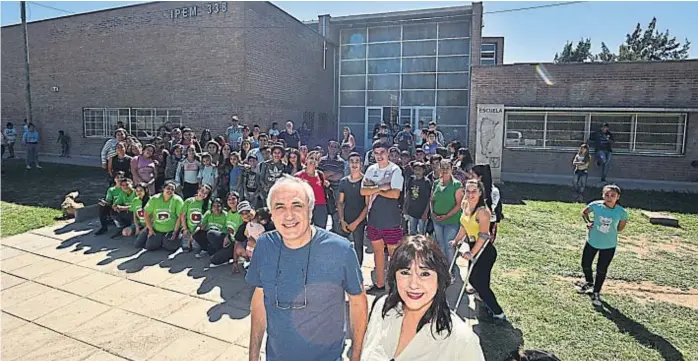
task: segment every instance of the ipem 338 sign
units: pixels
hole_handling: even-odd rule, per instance
[[[167,15],[170,19],[174,20],[188,18],[193,18],[205,16],[212,16],[227,13],[228,7],[228,2],[212,2],[210,3],[200,3],[191,6],[174,8],[167,11]]]

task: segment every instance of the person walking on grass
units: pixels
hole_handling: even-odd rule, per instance
[[[31,170],[33,165],[38,169],[42,168],[38,162],[38,149],[39,135],[35,128],[34,123],[27,123],[27,131],[23,133],[22,142],[26,148],[26,169]]]
[[[572,163],[575,168],[573,182],[573,187],[575,194],[577,200],[581,202],[583,199],[583,195],[587,181],[588,175],[588,171],[590,163],[590,159],[589,148],[587,144],[581,144],[579,149],[577,153],[573,159]]]
[[[618,233],[623,231],[628,221],[628,212],[618,204],[621,194],[620,188],[616,185],[606,185],[602,191],[603,200],[599,200],[589,203],[582,212],[582,217],[586,224],[588,229],[587,241],[583,250],[581,263],[586,282],[577,287],[577,292],[583,294],[591,294],[593,306],[602,307],[600,292],[606,277],[609,266],[614,256],[618,242]],[[596,280],[594,281],[592,270],[592,263],[598,252],[599,256],[596,271]],[[589,217],[593,213],[593,220]]]

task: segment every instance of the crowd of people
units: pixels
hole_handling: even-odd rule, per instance
[[[477,339],[446,302],[445,290],[460,273],[453,259],[460,256],[471,263],[468,282],[495,322],[506,321],[505,313],[490,286],[492,269],[497,257],[497,227],[503,216],[500,190],[493,184],[489,164],[474,164],[469,151],[455,140],[446,144],[435,123],[414,133],[408,123],[399,131],[388,132],[388,125],[378,125],[370,148],[362,155],[349,128],[344,128],[342,140],[329,139],[326,147],[309,148],[289,120],[283,130],[270,129],[266,134],[256,124],[249,128],[233,116],[225,134],[214,137],[207,129],[198,138],[190,128],[161,129],[151,143],[144,145],[120,127],[102,149],[101,160],[111,183],[101,204],[99,234],[105,234],[113,224],[119,229],[112,237],[132,237],[135,248],[193,251],[195,258],[208,257],[213,268],[233,261],[233,272],[240,272],[240,264],[247,269],[246,281],[256,289],[251,304],[250,360],[258,360],[263,334],[268,333],[267,360],[340,360],[345,332],[345,295],[348,299],[352,338],[352,360],[427,360],[484,359]],[[577,291],[592,294],[594,303],[600,302],[599,294],[617,242],[617,233],[625,227],[627,213],[617,204],[621,189],[610,185],[604,189],[604,200],[589,204],[582,214],[591,231],[581,264],[587,281]],[[369,241],[374,258],[375,282],[365,289],[362,274],[365,240]],[[591,260],[599,253],[596,282],[592,279]],[[378,296],[369,311],[365,293]]]

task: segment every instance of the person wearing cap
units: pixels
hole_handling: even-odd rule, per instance
[[[597,159],[597,166],[601,167],[601,181],[605,183],[610,166],[612,155],[612,148],[615,141],[613,133],[610,132],[608,123],[603,123],[598,131],[594,132],[588,141],[594,146],[596,159]]]
[[[228,140],[228,142],[233,150],[239,150],[240,145],[237,140],[242,136],[242,127],[239,123],[239,116],[235,115],[231,117],[231,125],[226,129],[226,133]]]
[[[410,123],[405,123],[402,130],[398,132],[395,138],[396,144],[397,142],[398,148],[402,151],[407,151],[411,152],[413,148],[414,144],[414,140]]]
[[[242,174],[242,187],[243,191],[242,198],[250,202],[253,207],[255,207],[259,205],[261,201],[261,189],[259,171],[259,160],[253,155],[248,155],[243,165]]]
[[[151,251],[157,250],[163,248],[169,251],[175,251],[180,247],[180,243],[177,237],[179,230],[177,228],[178,218],[183,206],[183,201],[181,197],[175,194],[176,185],[174,181],[169,180],[165,182],[162,193],[152,196],[144,208],[145,212],[144,218],[147,230],[147,237],[142,238],[138,237],[135,246],[141,248]]]
[[[252,259],[246,275],[246,282],[255,288],[250,305],[251,317],[249,360],[259,360],[263,338],[267,332],[266,349],[266,360],[300,361],[315,360],[342,360],[346,330],[351,329],[352,339],[351,361],[359,361],[367,323],[368,306],[360,267],[355,250],[345,238],[312,225],[311,219],[315,202],[315,195],[310,185],[302,179],[284,175],[270,190],[267,201],[276,230],[262,234],[257,241]],[[348,298],[350,320],[346,320],[346,302]]]

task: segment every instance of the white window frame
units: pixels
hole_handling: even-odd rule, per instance
[[[141,108],[125,107],[115,108],[93,107],[85,107],[82,112],[83,114],[83,137],[88,138],[97,138],[101,139],[108,138],[112,138],[114,129],[113,124],[108,119],[110,113],[117,113],[117,121],[123,121],[125,127],[131,134],[135,127],[132,120],[135,116],[136,111],[141,110],[151,110],[153,119],[156,117],[157,112],[165,111],[166,113],[164,125],[174,125],[181,126],[183,114],[182,108]],[[97,111],[102,113],[102,130],[100,134],[87,135],[87,125],[86,112]],[[120,112],[128,110],[128,116],[127,120],[121,120]],[[156,129],[144,129],[152,132],[153,137],[160,125],[156,127],[154,123],[151,125]]]

